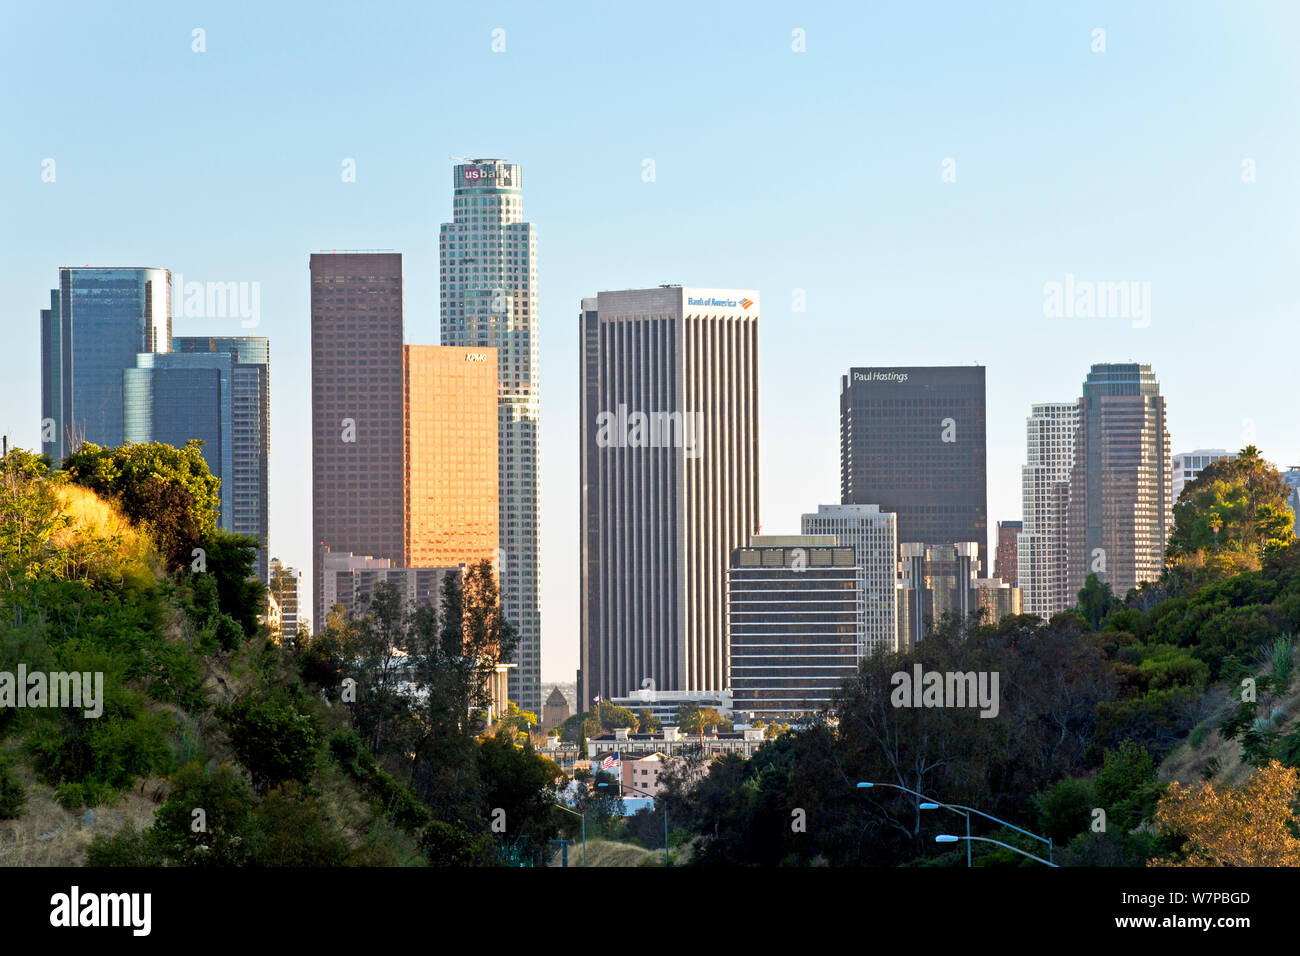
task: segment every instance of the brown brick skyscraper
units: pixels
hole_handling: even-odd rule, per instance
[[[314,629],[324,626],[321,548],[387,558],[406,566],[403,311],[401,254],[345,253],[311,255],[312,496],[314,551]]]

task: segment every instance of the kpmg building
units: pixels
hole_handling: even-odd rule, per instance
[[[989,569],[987,549],[985,368],[981,366],[949,367],[858,367],[842,377],[841,406],[841,449],[842,503],[847,504],[877,504],[881,511],[896,513],[896,541],[940,545],[977,542],[979,569]]]

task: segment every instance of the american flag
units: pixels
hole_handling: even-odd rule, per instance
[[[606,756],[601,763],[601,770],[606,771],[618,768],[620,765],[620,754],[615,753]]]

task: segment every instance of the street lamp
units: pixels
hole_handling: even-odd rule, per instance
[[[668,841],[669,835],[668,813],[666,805],[663,807],[664,819],[664,853],[665,867],[669,867],[669,845]],[[631,789],[648,797],[655,799],[654,795],[647,792],[630,784],[623,784],[627,789]],[[615,784],[608,781],[596,783],[596,787],[614,786]]]
[[[1019,827],[985,812],[961,805],[953,805],[954,809],[967,811],[978,814],[1003,826],[1016,831],[1046,844],[1048,849],[1048,862],[1053,861],[1053,843],[1050,838],[1044,837]]]
[[[1020,854],[1051,867],[1059,868],[1059,865],[1026,852],[1006,843],[991,838],[970,836],[964,837],[946,834],[936,835],[936,843],[951,843],[963,839],[970,841],[975,840],[992,843]]]
[[[985,812],[963,805],[948,805],[902,786],[885,783],[859,782],[857,788],[869,788],[880,786],[901,790],[914,795],[930,803],[958,812],[974,813],[1046,844],[1048,848],[1049,862],[1053,859],[1053,845],[1050,838],[1044,837],[1019,827]],[[933,808],[922,804],[918,809],[931,809]],[[969,816],[967,822],[969,830]]]
[[[966,818],[967,833],[969,836],[970,822],[969,814],[949,805],[941,803],[918,792],[902,786],[888,783],[858,782],[856,786],[860,789],[870,789],[878,786],[895,789],[911,794],[919,798],[924,802],[918,805],[918,809],[932,809],[938,807],[943,807],[954,810]],[[968,867],[972,866],[971,861],[970,845],[968,842],[967,847]]]
[[[556,802],[555,806],[564,811],[574,815],[578,815],[581,819],[581,826],[583,850],[583,863],[584,869],[587,865],[585,830],[585,811],[578,812]]]
[[[948,809],[963,816],[966,824],[967,852],[967,863],[969,869],[972,865],[972,854],[970,840],[970,814],[965,810],[952,805],[945,804],[937,802],[924,802],[919,805],[918,809],[923,810],[928,810],[942,808]]]

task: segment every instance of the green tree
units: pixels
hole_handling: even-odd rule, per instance
[[[1105,751],[1102,768],[1097,773],[1094,784],[1098,805],[1107,812],[1107,826],[1127,831],[1137,827],[1145,820],[1151,819],[1163,788],[1155,781],[1155,766],[1148,749],[1133,741],[1123,741],[1117,749]]]
[[[221,529],[214,529],[203,537],[201,545],[206,553],[206,572],[215,580],[218,611],[233,619],[245,637],[252,637],[258,632],[260,615],[265,605],[266,587],[254,577],[254,571],[259,543],[255,536],[238,534]]]
[[[601,700],[597,706],[597,718],[600,730],[610,731],[620,728],[635,728],[639,725],[636,714],[629,709],[614,704],[607,700]]]
[[[733,725],[714,708],[708,707],[701,708],[697,703],[679,705],[675,717],[675,721],[683,733],[690,734],[706,733],[716,728],[728,732],[732,730]]]
[[[302,712],[284,695],[267,696],[260,695],[243,697],[217,711],[229,735],[232,748],[243,766],[249,771],[254,786],[260,793],[286,781],[304,784],[310,781],[316,767],[320,742],[320,732],[311,716]]]
[[[272,867],[325,867],[342,865],[351,856],[346,841],[329,826],[317,800],[296,781],[287,780],[266,794],[251,816],[248,837],[248,851],[251,864]]]
[[[1289,544],[1294,539],[1294,516],[1287,505],[1291,489],[1277,469],[1265,462],[1258,449],[1252,445],[1242,449],[1235,459],[1222,459],[1207,466],[1184,489],[1174,508],[1174,525],[1167,548],[1168,558],[1184,563],[1203,552],[1235,551],[1258,557]]]
[[[526,858],[547,847],[547,841],[555,836],[558,826],[551,808],[555,802],[556,782],[563,774],[553,761],[536,753],[530,745],[516,746],[509,733],[499,732],[480,744],[477,759],[479,775],[482,782],[487,820],[499,819],[504,827],[499,836],[500,846],[513,848]]]
[[[1091,573],[1086,577],[1084,586],[1078,593],[1078,610],[1094,631],[1099,630],[1106,617],[1120,606],[1120,602],[1115,598],[1111,584],[1107,582],[1101,582],[1095,573]]]
[[[1036,802],[1039,813],[1039,828],[1059,846],[1068,843],[1074,836],[1085,831],[1091,822],[1095,799],[1092,784],[1086,779],[1067,777],[1054,784],[1040,795]]]
[[[14,819],[21,815],[27,798],[25,790],[13,771],[12,761],[9,757],[0,755],[0,819]]]
[[[119,503],[130,522],[150,527],[157,547],[173,567],[189,564],[204,538],[216,530],[220,496],[220,481],[212,475],[202,455],[202,441],[192,440],[179,449],[159,442],[130,444],[108,449],[87,441],[64,460],[63,470],[71,481]]]

